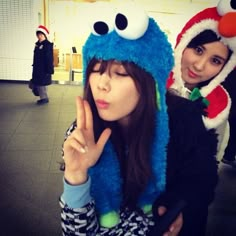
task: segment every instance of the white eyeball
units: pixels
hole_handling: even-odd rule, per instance
[[[149,22],[149,18],[145,11],[141,8],[132,2],[130,4],[120,5],[117,7],[115,21],[115,29],[117,33],[118,34],[122,37],[128,39],[134,40],[139,38],[143,36],[146,31],[148,27]]]
[[[111,4],[104,3],[100,2],[95,2],[97,3],[92,3],[93,5],[90,9],[89,15],[90,13],[89,20],[89,24],[91,31],[91,33],[98,36],[102,35],[107,34],[114,30],[114,26],[115,16],[114,6]]]
[[[226,14],[227,13],[232,12],[236,12],[236,1],[228,0],[220,0],[217,6],[217,10],[219,14],[220,15],[222,16]]]

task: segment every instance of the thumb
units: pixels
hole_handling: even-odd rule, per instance
[[[111,130],[110,128],[106,128],[102,133],[99,138],[97,144],[98,148],[101,150],[103,149],[111,134]]]

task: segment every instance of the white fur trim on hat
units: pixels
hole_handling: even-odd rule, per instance
[[[49,30],[44,26],[43,25],[39,25],[37,29],[36,28],[36,32],[42,32],[48,39],[49,35]]]
[[[217,114],[214,118],[210,118],[207,116],[202,116],[202,119],[204,124],[207,129],[210,129],[215,128],[219,126],[224,122],[227,120],[228,116],[231,106],[231,99],[226,89],[225,90],[223,86],[221,86],[221,88],[224,92],[227,97],[227,103],[226,107]],[[212,102],[214,102],[213,100]]]

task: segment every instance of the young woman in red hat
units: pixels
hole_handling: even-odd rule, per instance
[[[214,198],[214,180],[216,176],[217,164],[217,154],[218,144],[217,129],[227,121],[231,106],[231,99],[229,94],[226,89],[222,86],[222,83],[234,68],[236,63],[236,37],[235,25],[229,24],[229,22],[235,22],[235,6],[228,0],[224,0],[219,2],[217,7],[208,8],[198,13],[187,22],[180,33],[177,38],[174,54],[175,58],[175,65],[168,80],[167,86],[168,90],[167,95],[167,101],[170,123],[179,128],[174,128],[170,127],[170,131],[179,129],[176,135],[176,140],[169,143],[169,150],[176,150],[179,165],[185,160],[179,146],[185,146],[185,155],[188,156],[188,162],[191,167],[189,171],[193,173],[193,176],[198,177],[200,182],[193,178],[189,178],[189,182],[193,182],[195,185],[194,190],[189,188],[189,192],[199,190],[195,198],[190,198],[191,194],[185,195],[188,205],[183,212],[183,226],[179,235],[199,235],[204,236],[206,232],[208,212],[208,207]],[[182,173],[173,173],[177,179]],[[213,183],[209,189],[205,188],[207,184]],[[188,116],[192,111],[192,118]],[[182,129],[182,135],[178,137],[177,135],[181,133]],[[182,117],[182,123],[178,122]],[[186,135],[190,139],[185,139]]]

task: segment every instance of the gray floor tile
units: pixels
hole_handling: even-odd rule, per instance
[[[74,110],[73,112],[69,112],[61,113],[60,112],[58,122],[67,122],[68,124],[72,123],[73,119],[74,121],[76,117],[76,113]]]
[[[36,111],[30,111],[25,115],[24,120],[25,121],[44,122],[42,123],[53,122],[55,123],[58,122],[59,113],[52,110],[51,111],[49,106],[49,108],[44,106],[39,106],[39,109]],[[45,105],[48,106],[48,104]]]
[[[20,122],[5,120],[1,120],[0,125],[0,134],[13,134],[16,130],[20,123]]]
[[[38,122],[36,126],[35,121],[22,121],[18,126],[16,130],[15,131],[16,134],[55,134],[57,126],[57,123],[55,122],[46,122],[42,123]]]
[[[25,111],[10,110],[4,111],[4,108],[0,108],[1,112],[1,116],[0,121],[7,122],[13,121],[18,122],[22,121],[25,115]]]
[[[8,145],[10,140],[11,140],[12,136],[12,134],[1,134],[0,132],[0,151],[2,151],[6,149]]]
[[[15,134],[10,140],[8,145],[7,146],[7,150],[52,150],[53,146],[54,138],[54,134]]]

